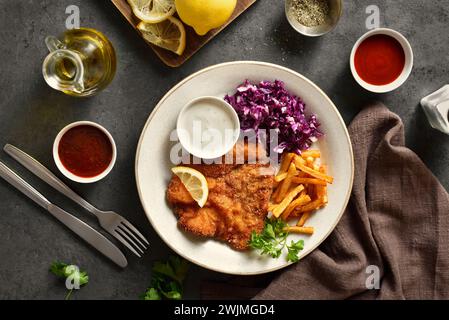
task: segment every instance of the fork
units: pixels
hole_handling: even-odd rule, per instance
[[[98,218],[101,227],[117,239],[132,252],[139,257],[141,256],[148,247],[149,243],[143,235],[127,220],[118,214],[112,211],[103,211],[96,208],[76,193],[57,177],[52,172],[39,162],[23,151],[9,144],[5,144],[4,151],[22,165],[44,181],[55,189],[69,198]]]

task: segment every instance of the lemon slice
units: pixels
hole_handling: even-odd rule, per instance
[[[135,16],[141,20],[145,22],[152,23],[157,23],[165,20],[169,17],[173,15],[176,10],[174,0],[127,0],[131,7]]]
[[[203,207],[207,201],[209,190],[207,181],[204,175],[200,172],[192,168],[179,166],[172,169],[172,172],[179,177],[181,181],[191,195],[193,199],[197,202],[200,207]]]
[[[179,55],[181,55],[184,51],[186,43],[186,35],[184,26],[181,21],[173,17],[169,17],[167,20],[154,24],[144,22],[140,22],[137,27],[140,32],[141,32],[144,39],[153,44],[160,47],[171,51]]]

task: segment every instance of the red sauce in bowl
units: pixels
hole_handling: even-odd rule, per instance
[[[79,177],[86,178],[96,177],[105,171],[109,166],[113,158],[113,149],[112,144],[108,136],[101,130],[93,126],[87,125],[81,125],[69,129],[62,137],[59,143],[58,149],[58,153],[60,160],[65,168],[73,174]]]
[[[355,52],[354,62],[357,73],[361,79],[370,84],[379,86],[389,84],[395,81],[401,74],[405,66],[405,55],[404,50],[400,43],[394,38],[390,36],[381,34],[377,34],[369,37],[362,42]]]

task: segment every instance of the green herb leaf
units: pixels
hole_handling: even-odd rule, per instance
[[[169,262],[161,262],[157,261],[159,262],[155,262],[153,266],[152,271],[160,274],[172,279],[176,279],[176,275],[175,272]]]
[[[273,226],[274,231],[277,237],[286,237],[288,234],[288,232],[284,231],[285,227],[287,227],[287,223],[281,219],[276,219],[272,218],[271,220],[270,218],[271,223]]]
[[[173,281],[169,283],[166,289],[162,289],[161,291],[164,296],[168,299],[176,300],[180,300],[182,297],[182,287],[176,282]]]
[[[49,271],[55,275],[60,278],[66,279],[71,276],[73,279],[77,279],[80,287],[86,285],[89,281],[89,277],[86,271],[80,270],[77,266],[73,265],[69,265],[65,263],[56,261],[50,267]],[[68,300],[70,297],[73,290],[72,288],[68,293],[65,299]]]
[[[189,266],[188,262],[184,259],[182,259],[178,256],[172,256],[168,259],[175,273],[177,279],[176,280],[181,283],[183,282],[187,274]]]
[[[151,286],[146,292],[143,297],[144,300],[160,300],[163,298],[177,300],[182,299],[182,293],[183,291],[182,284],[186,276],[189,266],[187,261],[176,256],[172,256],[165,262],[158,261],[153,264]]]
[[[266,237],[266,238],[271,239],[275,239],[276,237],[276,235],[272,224],[266,224],[263,232]]]
[[[74,275],[74,277],[79,279],[79,283],[81,287],[82,286],[88,283],[89,279],[88,275],[86,271],[81,271],[78,267],[74,265],[70,265],[60,262],[55,262],[51,265],[50,269],[50,273],[51,272],[57,276],[65,279],[73,275]]]
[[[53,262],[50,268],[50,272],[57,276],[58,277],[62,278],[66,278],[65,271],[65,269],[68,265],[64,263],[56,261],[54,262]]]
[[[287,247],[288,250],[287,261],[295,263],[299,261],[299,255],[300,251],[302,251],[304,247],[304,241],[302,240],[296,241],[298,242],[291,241],[291,244],[288,246]]]
[[[88,278],[87,272],[83,271],[81,272],[79,272],[79,276],[80,286],[86,285],[89,281],[89,276]]]
[[[144,300],[161,300],[162,298],[157,289],[153,288],[149,288],[146,292],[142,298]]]

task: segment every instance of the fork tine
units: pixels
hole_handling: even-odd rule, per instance
[[[123,220],[121,222],[130,229],[137,235],[148,245],[149,245],[149,243],[145,237],[129,222],[125,219],[121,219]]]
[[[134,248],[138,249],[141,253],[144,253],[144,250],[141,248],[128,236],[126,232],[121,229],[122,228],[117,227],[115,230],[129,242],[134,246]]]
[[[123,231],[127,233],[128,235],[132,236],[132,238],[140,244],[142,248],[147,249],[147,246],[140,241],[133,232],[126,227],[127,226],[123,224],[119,224],[118,227],[119,228]]]
[[[114,230],[111,234],[115,237],[124,245],[131,251],[140,258],[141,258],[141,255],[125,240],[120,234],[115,231]]]

